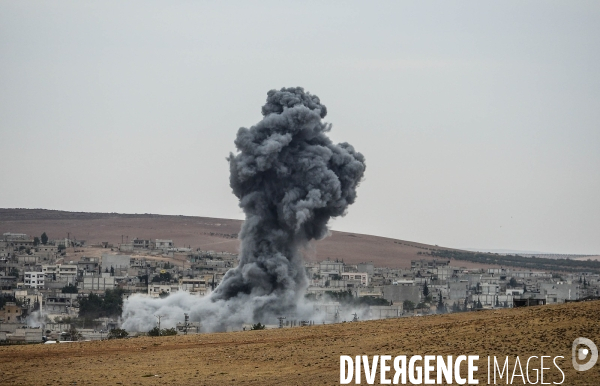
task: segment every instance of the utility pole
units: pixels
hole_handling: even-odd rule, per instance
[[[161,327],[160,329],[161,322],[161,318],[167,316],[165,315],[153,315],[158,319],[158,323],[159,337],[161,333]]]

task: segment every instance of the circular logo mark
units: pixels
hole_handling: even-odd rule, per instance
[[[575,370],[580,371],[586,371],[590,369],[594,366],[598,359],[598,348],[590,339],[580,337],[575,339],[572,346],[572,360]],[[588,362],[583,364],[579,364],[577,360],[584,360],[587,356],[591,351],[591,356]],[[577,348],[580,346],[587,346],[587,348]]]

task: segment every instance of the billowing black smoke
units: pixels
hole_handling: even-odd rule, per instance
[[[199,304],[193,305],[185,298],[173,297],[181,303],[152,307],[152,313],[162,307],[189,307],[192,318],[199,319],[211,330],[222,329],[224,325],[263,320],[295,309],[307,285],[301,250],[310,240],[323,238],[328,234],[327,224],[330,218],[343,215],[356,198],[356,189],[363,176],[366,167],[364,157],[347,143],[333,144],[326,134],[332,127],[322,122],[327,112],[317,96],[310,94],[299,87],[268,91],[267,104],[262,107],[263,119],[255,126],[239,129],[235,143],[239,152],[228,157],[230,165],[230,185],[246,216],[240,233],[241,245],[239,267],[229,270],[216,290]],[[124,317],[136,317],[133,301],[129,308],[126,303]],[[146,300],[139,303],[146,308],[152,303]]]
[[[327,225],[330,218],[344,215],[348,207],[356,198],[356,189],[365,171],[365,161],[363,156],[347,143],[333,144],[326,134],[332,127],[322,122],[327,112],[317,96],[310,94],[299,87],[268,91],[267,104],[262,107],[263,120],[251,128],[240,128],[235,143],[239,153],[228,157],[230,165],[230,184],[246,216],[240,235],[241,241],[240,263],[238,269],[230,270],[213,295],[213,299],[229,299],[242,294],[257,297],[275,294],[283,302],[267,303],[255,310],[260,313],[263,307],[280,309],[291,306],[300,289],[305,286],[306,279],[299,248],[311,240],[324,238],[328,232]]]

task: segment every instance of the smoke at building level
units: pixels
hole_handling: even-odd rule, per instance
[[[263,119],[255,126],[239,129],[235,143],[239,153],[229,155],[230,173],[230,185],[246,216],[240,233],[241,245],[238,267],[229,270],[218,287],[207,297],[200,299],[184,293],[175,294],[163,299],[152,299],[138,295],[131,296],[124,304],[124,329],[143,331],[154,327],[154,314],[173,315],[173,325],[186,311],[192,320],[201,320],[204,331],[221,330],[247,322],[264,321],[283,314],[308,315],[314,310],[302,300],[307,283],[301,252],[308,242],[326,237],[328,231],[327,224],[330,218],[345,215],[347,208],[356,200],[356,189],[363,176],[366,167],[364,157],[347,143],[333,144],[326,134],[332,127],[322,121],[328,112],[317,96],[311,95],[300,87],[268,91],[267,102],[262,108]]]

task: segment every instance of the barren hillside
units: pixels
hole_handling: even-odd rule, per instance
[[[571,363],[571,345],[575,338],[584,337],[600,344],[600,301],[560,305],[406,318],[320,326],[154,338],[135,338],[122,341],[101,341],[47,345],[11,346],[0,347],[0,377],[2,385],[224,385],[231,384],[254,385],[339,385],[340,355],[392,355],[454,355],[479,355],[478,384],[487,384],[487,356],[500,357],[500,363],[508,355],[511,375],[517,355],[524,369],[528,357],[538,356],[530,362],[529,376],[535,379],[534,368],[540,369],[539,356],[563,356],[556,362],[565,375],[564,385],[597,385],[600,381],[599,363],[586,372],[576,372]],[[560,383],[562,376],[552,363],[552,359],[545,359],[544,383]],[[523,384],[518,376],[512,384]]]
[[[238,220],[185,216],[169,216],[163,215],[71,212],[37,209],[0,209],[0,233],[8,232],[25,233],[35,236],[45,232],[51,238],[65,238],[69,232],[71,238],[87,240],[88,244],[104,241],[116,244],[135,238],[146,239],[166,238],[174,240],[176,246],[189,246],[200,249],[238,253],[239,242],[235,236],[239,231],[242,222]],[[416,253],[425,251],[429,248],[444,249],[440,247],[400,240],[374,236],[333,231],[331,236],[312,244],[310,249],[304,252],[307,260],[339,259],[351,264],[371,261],[377,266],[408,268],[411,260],[424,257]],[[452,265],[471,268],[478,265],[464,261],[454,261]]]

